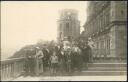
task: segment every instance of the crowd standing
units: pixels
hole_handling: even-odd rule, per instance
[[[73,73],[75,71],[80,71],[78,72],[82,71],[83,66],[84,68],[88,68],[87,63],[91,62],[91,48],[88,44],[87,42],[86,42],[81,45],[80,44],[76,42],[72,43],[68,42],[63,43],[65,44],[57,44],[51,47],[48,47],[48,46],[44,44],[44,45],[40,47],[40,46],[35,47],[35,49],[31,49],[27,51],[26,55],[25,66],[25,73],[26,75],[30,75],[34,76],[35,75],[39,75],[45,72],[51,71],[50,72],[51,74],[55,74],[58,73],[62,74],[67,73]]]

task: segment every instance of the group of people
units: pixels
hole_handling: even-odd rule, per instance
[[[36,49],[29,49],[31,50],[27,51],[26,55],[25,68],[25,73],[28,74],[34,75],[38,75],[42,73],[50,71],[51,74],[62,73],[60,74],[67,73],[73,73],[75,71],[81,71],[83,67],[87,68],[88,67],[87,64],[89,61],[90,63],[92,59],[91,54],[91,47],[86,43],[85,43],[81,45],[80,45],[76,43],[69,43],[71,42],[67,43],[66,42],[62,45],[58,44],[59,45],[56,45],[51,48],[47,47],[46,45],[42,47],[36,47]]]

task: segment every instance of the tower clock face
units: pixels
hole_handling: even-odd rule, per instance
[[[68,17],[66,18],[70,19],[71,12],[67,12]]]
[[[70,15],[72,13],[69,12],[66,14]]]

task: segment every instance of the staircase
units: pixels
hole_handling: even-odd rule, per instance
[[[88,68],[84,67],[83,68],[81,72],[77,71],[70,73],[64,73],[56,74],[56,76],[126,76],[127,74],[127,64],[125,63],[88,63]],[[45,72],[41,75],[44,76],[50,76],[52,75],[48,72],[45,73]]]
[[[80,79],[84,81],[85,80],[91,80],[93,81],[98,80],[102,81],[104,78],[108,78],[106,80],[110,81],[113,80],[118,80],[116,81],[122,80],[126,80],[127,70],[127,64],[125,63],[89,63],[88,65],[88,69],[84,67],[82,71],[80,72],[76,71],[70,74],[64,74],[60,75],[60,74],[55,75],[51,75],[50,72],[46,72],[45,74],[45,72],[39,76],[31,77],[32,76],[24,77],[20,77],[14,80],[15,81],[32,81],[30,80],[38,81],[51,80],[49,81],[54,80],[61,80],[63,81],[68,80],[72,81],[70,80],[80,80]]]
[[[88,66],[88,70],[87,68],[83,68],[83,71],[81,73],[77,73],[74,75],[78,75],[91,76],[118,76],[122,75],[120,76],[124,75],[122,76],[127,75],[127,64],[125,63],[89,63]]]

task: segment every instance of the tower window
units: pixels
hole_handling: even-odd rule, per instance
[[[70,29],[69,28],[69,23],[66,23],[66,28]]]

